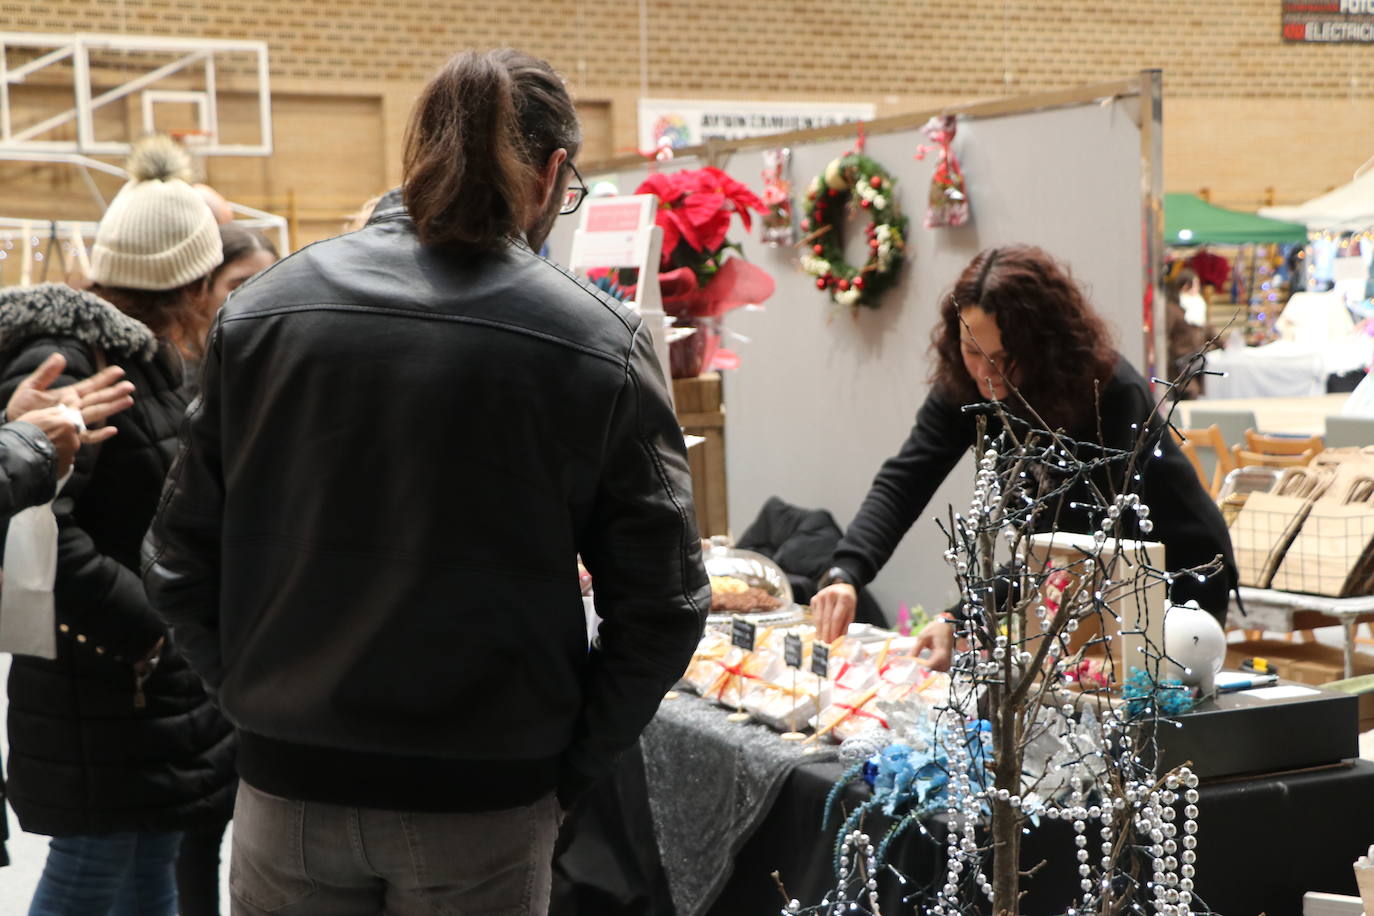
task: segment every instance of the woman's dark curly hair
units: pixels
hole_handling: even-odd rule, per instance
[[[936,361],[931,380],[934,386],[964,405],[985,399],[966,369],[961,352],[961,310],[974,305],[994,316],[1008,360],[1003,368],[1027,403],[1053,428],[1070,429],[1089,418],[1095,409],[1094,382],[1104,385],[1113,375],[1117,358],[1105,325],[1067,269],[1038,247],[1015,245],[985,250],[969,263],[941,304],[941,319],[931,337]],[[1025,405],[1012,393],[1006,405],[1013,413],[1026,416]]]

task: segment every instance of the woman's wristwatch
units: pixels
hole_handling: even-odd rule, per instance
[[[851,575],[844,568],[837,566],[832,566],[823,574],[817,585],[817,592],[831,585],[839,583],[846,584],[851,586],[857,588],[857,584]]]

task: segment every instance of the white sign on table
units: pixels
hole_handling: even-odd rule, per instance
[[[636,299],[625,304],[639,312],[650,334],[666,381],[671,378],[666,326],[668,322],[662,308],[658,272],[663,233],[655,221],[658,199],[653,195],[635,195],[625,197],[591,198],[583,206],[581,227],[575,232],[569,266],[577,272],[585,275],[589,270],[634,268],[637,272]],[[673,399],[673,389],[669,382],[668,396]]]

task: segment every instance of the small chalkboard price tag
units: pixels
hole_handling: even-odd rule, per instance
[[[802,638],[797,634],[787,634],[784,639],[784,658],[787,666],[793,668],[801,668],[803,659]]]
[[[754,651],[757,629],[756,625],[736,616],[732,621],[731,641],[734,646],[750,652]]]
[[[829,645],[820,641],[813,642],[811,666],[812,673],[821,678],[827,678],[828,674],[830,649]]]

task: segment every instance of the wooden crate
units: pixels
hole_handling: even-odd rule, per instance
[[[717,372],[694,378],[672,380],[678,418],[687,435],[702,436],[706,441],[688,450],[697,519],[700,533],[704,537],[729,533],[725,460],[725,414],[722,398],[721,378]]]

